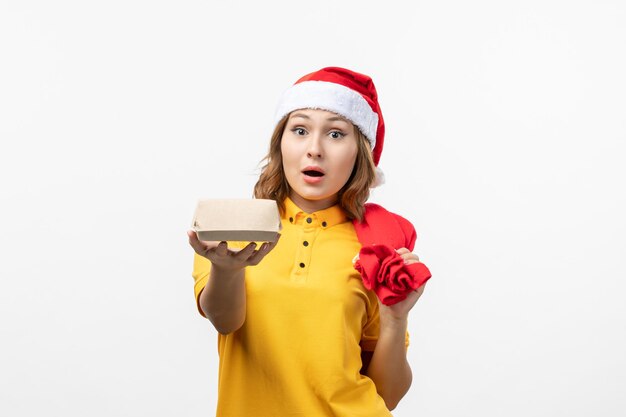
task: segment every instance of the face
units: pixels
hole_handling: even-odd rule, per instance
[[[309,212],[325,209],[335,204],[338,198],[338,193],[348,180],[355,164],[358,150],[354,124],[332,112],[315,109],[302,109],[291,112],[282,136],[281,147],[283,169],[291,190],[290,198],[302,209]]]

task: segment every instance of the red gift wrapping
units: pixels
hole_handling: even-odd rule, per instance
[[[431,274],[426,265],[420,262],[405,265],[403,258],[395,250],[404,247],[412,251],[417,237],[413,225],[406,219],[375,204],[367,203],[364,217],[362,222],[354,221],[355,230],[362,245],[358,260],[354,266],[362,276],[364,286],[368,289],[374,291],[382,303],[386,305],[392,305],[405,299],[410,292],[418,288],[431,278]]]

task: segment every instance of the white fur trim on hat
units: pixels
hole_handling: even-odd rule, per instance
[[[337,83],[311,80],[298,83],[292,86],[284,92],[279,102],[275,115],[275,126],[286,115],[292,111],[305,108],[320,109],[334,112],[346,118],[358,127],[371,143],[371,148],[374,149],[376,142],[376,136],[378,124],[378,115],[371,108],[367,101],[357,92],[347,87]]]

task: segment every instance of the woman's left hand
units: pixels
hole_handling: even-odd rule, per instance
[[[414,306],[424,291],[426,284],[423,284],[415,290],[408,294],[407,298],[397,303],[390,306],[385,305],[379,301],[381,325],[383,325],[388,322],[406,322],[409,312]],[[415,254],[411,252],[406,248],[401,248],[396,251],[405,260],[406,264],[410,264],[419,262],[419,257]]]

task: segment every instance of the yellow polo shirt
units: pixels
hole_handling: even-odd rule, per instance
[[[379,331],[379,308],[376,294],[364,288],[360,275],[353,267],[352,260],[361,247],[352,224],[338,205],[309,214],[302,211],[290,199],[286,199],[286,210],[282,217],[282,231],[279,243],[259,264],[245,269],[247,305],[245,322],[241,328],[228,335],[218,334],[219,369],[217,417],[351,416],[374,417],[391,416],[371,379],[361,374],[361,350],[374,351]],[[206,284],[210,270],[210,261],[195,254],[193,272],[196,300]],[[229,242],[229,247],[243,247],[249,242]]]

